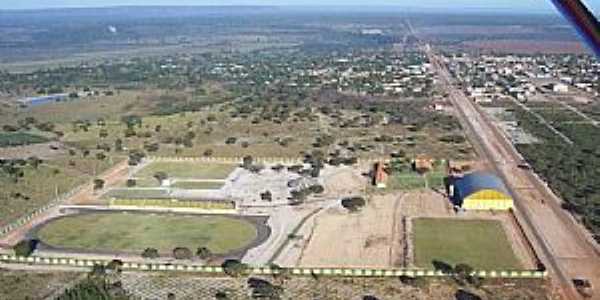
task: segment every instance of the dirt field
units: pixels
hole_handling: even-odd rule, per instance
[[[323,266],[368,267],[389,267],[393,262],[391,255],[391,247],[393,240],[395,220],[397,216],[395,209],[403,194],[390,194],[385,196],[375,196],[370,199],[366,207],[360,212],[351,214],[341,207],[332,208],[317,216],[310,241],[304,251],[300,262],[301,266],[319,267]],[[336,245],[331,245],[334,240]]]

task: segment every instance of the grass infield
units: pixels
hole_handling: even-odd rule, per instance
[[[413,224],[415,255],[415,263],[418,267],[427,268],[435,267],[433,261],[439,261],[453,266],[459,263],[465,263],[477,269],[492,270],[520,269],[522,267],[514,253],[500,221],[486,220],[464,220],[442,219],[421,218],[413,220]]]
[[[93,213],[66,217],[55,220],[43,226],[38,232],[39,239],[50,246],[62,248],[119,252],[141,252],[146,248],[156,248],[162,253],[169,253],[176,247],[187,247],[194,251],[199,247],[206,246],[215,254],[223,254],[243,248],[252,242],[257,236],[257,228],[248,221],[222,216],[198,216],[126,213]]]
[[[238,166],[234,164],[204,163],[198,162],[153,162],[135,174],[135,177],[143,177],[152,178],[156,172],[165,172],[169,177],[174,178],[207,179],[224,179]]]

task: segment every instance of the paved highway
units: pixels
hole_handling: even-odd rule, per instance
[[[600,255],[597,247],[586,230],[570,215],[559,206],[562,200],[557,197],[538,176],[531,171],[518,168],[523,159],[514,147],[500,131],[474,103],[468,99],[462,91],[456,88],[444,63],[433,51],[429,45],[424,45],[423,48],[440,77],[451,101],[458,111],[461,121],[481,157],[487,160],[494,171],[503,178],[515,200],[515,214],[524,229],[538,256],[548,269],[555,285],[566,299],[577,299],[581,298],[572,284],[572,278],[583,277],[590,279],[596,288],[600,287]],[[593,299],[600,299],[600,292],[596,290]]]

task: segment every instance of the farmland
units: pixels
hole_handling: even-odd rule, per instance
[[[447,264],[451,266],[461,263],[465,263],[477,269],[495,270],[506,269],[519,269],[521,266],[513,251],[500,222],[495,221],[469,220],[435,219],[421,218],[413,220],[414,232],[415,264],[420,267],[427,268],[438,267],[437,264]]]
[[[118,213],[72,215],[52,221],[39,230],[38,235],[43,242],[55,247],[94,251],[129,252],[140,253],[146,248],[154,248],[163,253],[168,253],[177,247],[187,247],[192,250],[201,247],[208,247],[214,254],[222,254],[241,249],[253,241],[257,236],[257,232],[253,224],[243,220],[217,216],[189,216],[153,215]]]

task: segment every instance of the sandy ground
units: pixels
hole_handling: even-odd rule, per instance
[[[359,213],[349,213],[339,205],[328,209],[315,218],[314,227],[309,243],[303,252],[300,262],[300,266],[315,267],[335,266],[356,267],[388,267],[392,262],[390,247],[393,243],[394,227],[396,215],[395,205],[403,196],[399,194],[392,194],[384,196],[375,196],[371,198],[366,206]]]
[[[30,145],[11,147],[0,148],[0,159],[25,159],[34,156],[46,160],[60,155],[66,153],[66,151],[63,145],[57,142],[50,142],[44,143]],[[55,148],[56,150],[51,149]]]

